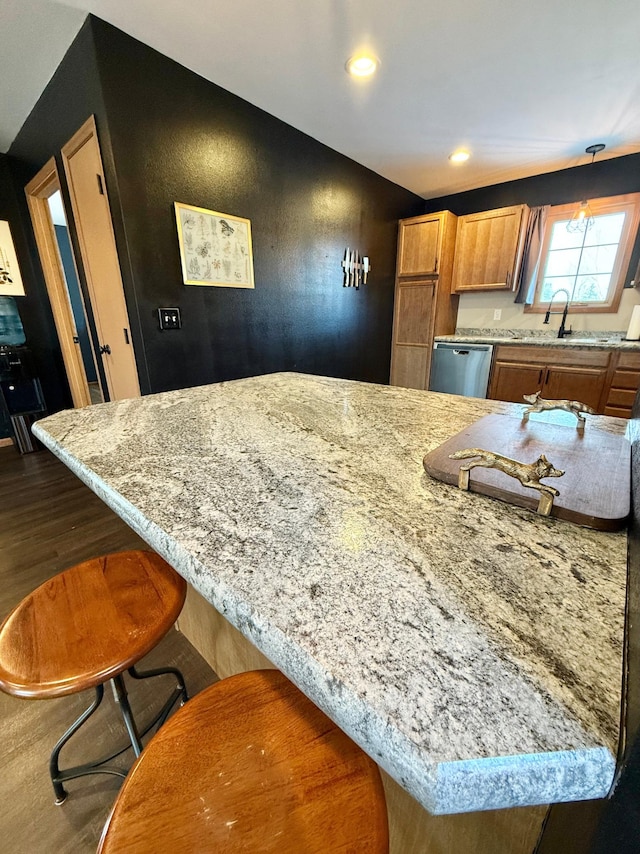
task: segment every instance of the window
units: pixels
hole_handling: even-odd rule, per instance
[[[622,196],[590,200],[589,205],[593,215],[593,223],[583,231],[571,231],[566,228],[579,203],[552,207],[546,223],[540,266],[533,304],[527,307],[528,311],[545,311],[554,296],[564,303],[568,294],[572,312],[613,312],[617,311],[637,231],[640,207],[640,193]]]

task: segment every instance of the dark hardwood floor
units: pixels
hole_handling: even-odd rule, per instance
[[[147,546],[108,508],[47,450],[22,456],[13,447],[1,447],[0,452],[0,620],[31,590],[54,574],[78,562],[103,553]],[[122,780],[118,777],[95,775],[68,782],[69,797],[63,806],[56,806],[48,773],[49,753],[55,742],[93,697],[92,691],[60,699],[31,701],[0,694],[0,850],[20,854],[82,854],[95,851],[101,831]],[[104,703],[87,725],[61,752],[62,767],[90,760],[126,743],[122,722],[109,690],[105,691]],[[178,630],[172,629],[161,643],[140,664],[141,669],[173,664],[182,670],[191,696],[217,679],[216,675]],[[130,698],[134,712],[141,720],[160,704],[172,686],[165,676],[132,685]]]

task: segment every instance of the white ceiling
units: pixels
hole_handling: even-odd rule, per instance
[[[640,151],[640,2],[633,0],[431,0],[192,0],[188,3],[161,0],[0,0],[3,49],[0,59],[0,103],[10,105],[0,113],[0,142],[6,150],[78,29],[88,10],[207,78],[399,184],[427,198],[590,162],[583,149],[595,142],[607,143],[601,159]],[[381,69],[371,81],[355,81],[343,70],[346,59],[363,46],[371,49],[381,58]],[[455,166],[446,157],[458,146],[468,146],[473,156],[467,164]]]
[[[2,40],[2,49],[0,53],[0,151],[6,152],[57,67],[81,26],[86,13],[60,5],[52,0],[0,0],[0,36]]]

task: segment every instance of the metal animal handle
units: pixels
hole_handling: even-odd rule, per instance
[[[562,410],[568,412],[577,418],[577,430],[584,430],[585,420],[583,413],[592,414],[597,414],[595,410],[580,401],[565,399],[544,399],[540,397],[541,392],[540,390],[532,394],[527,394],[523,395],[523,399],[531,405],[524,410],[522,419],[523,423],[528,422],[530,413],[554,410]]]
[[[449,455],[449,459],[470,459],[470,462],[460,466],[458,481],[458,488],[465,490],[469,490],[469,473],[472,468],[477,467],[494,468],[518,480],[524,487],[535,489],[540,492],[540,496],[537,511],[540,515],[550,516],[554,497],[560,494],[558,490],[546,484],[539,483],[542,478],[563,476],[566,472],[555,468],[543,454],[534,463],[523,463],[494,452],[477,448],[470,448],[461,450]]]

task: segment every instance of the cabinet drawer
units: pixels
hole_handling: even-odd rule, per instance
[[[618,407],[624,407],[630,410],[635,399],[636,391],[632,389],[611,388],[607,400],[607,407],[611,406]]]
[[[611,384],[612,388],[630,389],[637,390],[640,385],[640,372],[628,370],[618,370],[615,371]]]
[[[640,371],[640,351],[620,351],[618,354],[618,359],[617,368],[622,368]]]
[[[610,358],[610,351],[602,350],[594,350],[553,347],[541,347],[525,345],[499,345],[496,351],[496,360],[519,362],[524,364],[553,365],[563,365],[580,367],[608,367]]]
[[[631,408],[623,408],[606,405],[605,409],[603,414],[607,416],[618,417],[627,419],[631,417]]]

